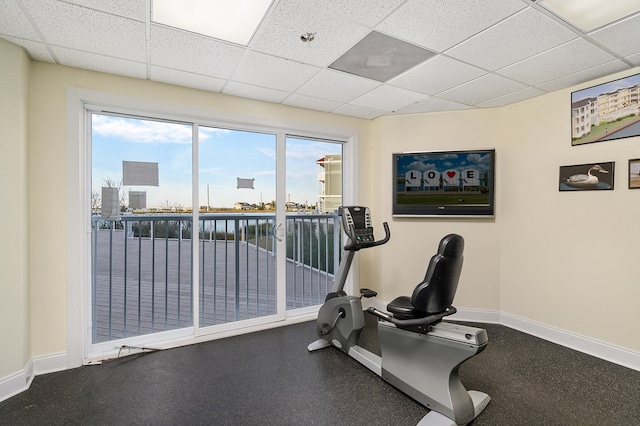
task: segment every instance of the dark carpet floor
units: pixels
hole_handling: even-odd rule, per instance
[[[35,377],[29,390],[0,403],[0,425],[374,425],[415,425],[428,412],[425,408],[392,387],[355,361],[331,347],[310,354],[305,347],[315,339],[315,323],[309,322],[266,331],[169,350],[130,356],[104,363]],[[545,341],[499,325],[474,325],[488,330],[489,344],[486,350],[462,365],[460,375],[466,388],[487,392],[492,399],[486,410],[471,424],[475,426],[518,425],[640,425],[640,373]],[[375,341],[375,331],[367,330],[362,340]]]

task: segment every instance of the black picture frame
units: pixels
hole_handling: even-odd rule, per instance
[[[628,159],[628,189],[640,189],[640,159]]]
[[[495,175],[496,153],[494,148],[481,149],[407,152],[393,154],[393,175],[392,216],[423,217],[469,217],[490,218],[494,217],[495,189]]]
[[[576,165],[560,166],[559,175],[559,191],[567,191],[571,192],[580,191],[607,190],[614,190],[615,162],[600,162],[598,163],[591,163]]]
[[[573,146],[632,137],[640,136],[640,73],[630,76],[576,91],[571,93],[571,137]]]

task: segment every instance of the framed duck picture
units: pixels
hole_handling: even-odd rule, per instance
[[[566,166],[561,166],[559,172],[559,191],[565,191],[603,190],[614,190],[614,176],[615,162],[601,162],[599,163],[594,163]]]

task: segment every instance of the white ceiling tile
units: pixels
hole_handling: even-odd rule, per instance
[[[142,21],[146,21],[146,1],[142,1],[138,0],[134,1],[130,0],[111,0],[107,1],[101,0],[64,0],[68,3],[71,3],[85,7],[98,10],[109,13]]]
[[[477,104],[476,106],[481,107],[497,107],[506,105],[518,102],[527,99],[539,96],[544,94],[545,92],[541,90],[535,88],[527,87],[525,89],[502,96]]]
[[[213,77],[196,74],[178,70],[155,66],[150,66],[150,79],[154,81],[176,85],[177,85],[215,92],[220,92],[224,86],[226,80]]]
[[[0,36],[11,36],[34,41],[42,41],[29,20],[24,14],[15,1],[0,1]]]
[[[620,60],[616,60],[611,62],[591,68],[553,80],[540,84],[537,87],[545,91],[550,92],[562,89],[604,76],[630,69],[632,67]],[[640,54],[638,58],[640,61]]]
[[[243,56],[245,49],[241,47],[199,35],[159,25],[151,24],[151,40],[150,61],[152,65],[181,70],[219,78],[228,78],[231,74]]]
[[[438,96],[442,98],[469,105],[476,105],[491,99],[524,89],[526,86],[522,84],[494,74],[488,74],[477,79],[441,93]]]
[[[580,38],[538,55],[497,71],[500,74],[525,83],[529,85],[536,85],[590,68],[610,62],[615,59],[611,54]]]
[[[47,48],[43,43],[27,40],[11,37],[3,37],[7,40],[11,42],[24,48],[33,60],[54,63],[56,62]]]
[[[300,88],[303,84],[320,71],[320,69],[312,66],[264,54],[257,52],[247,51],[237,67],[231,78],[234,81],[280,90],[293,92]]]
[[[298,2],[331,11],[331,13],[339,16],[343,16],[367,26],[373,27],[406,0],[297,0]]]
[[[277,90],[230,81],[227,84],[223,90],[223,93],[234,96],[254,99],[274,103],[280,103],[289,96],[288,92]]]
[[[562,89],[640,65],[640,13],[580,38],[575,37],[577,29],[547,13],[531,0],[274,0],[249,48],[153,23],[147,27],[150,0],[0,0],[0,36],[26,49],[32,59],[189,87],[270,102],[369,119],[390,113],[432,112],[503,105],[550,91]],[[395,37],[419,47],[440,52],[438,56],[422,62],[385,84],[326,67],[368,34],[376,32]],[[316,33],[313,43],[302,43],[299,36],[307,32]]]
[[[625,58],[626,59],[636,65],[639,65],[640,67],[640,53],[633,55],[631,55]]]
[[[54,46],[52,49],[54,54],[59,61],[68,66],[119,75],[143,79],[146,79],[146,63],[132,61],[116,58],[59,47]]]
[[[379,24],[376,29],[436,51],[442,52],[460,42],[526,7],[521,0],[410,0]]]
[[[485,69],[493,71],[562,44],[576,38],[576,34],[537,11],[533,9],[526,9],[514,15],[481,33],[459,44],[446,52],[446,54],[469,63],[472,63]]]
[[[435,97],[429,97],[427,98],[412,104],[410,104],[396,111],[397,114],[420,113],[447,111],[469,109],[470,106]]]
[[[487,72],[478,68],[444,56],[440,55],[421,64],[398,77],[388,82],[391,85],[431,95],[441,92],[481,76]]]
[[[383,85],[359,97],[350,102],[351,104],[363,106],[385,111],[390,112],[397,110],[405,106],[423,99],[427,96],[423,94],[400,88],[387,85]]]
[[[349,116],[361,118],[370,120],[386,114],[386,111],[377,110],[375,109],[362,106],[349,104],[346,104],[333,111],[333,113]]]
[[[276,56],[318,66],[326,66],[333,62],[340,54],[347,50],[367,34],[370,29],[326,12],[326,8],[312,8],[293,0],[282,0],[274,12],[262,26],[250,44],[251,49]],[[304,43],[299,37],[306,32],[315,33],[315,41]]]
[[[28,0],[22,0],[33,20],[40,30],[47,43],[80,51],[88,52],[141,62],[146,62],[146,48],[145,23],[58,1]],[[52,17],[64,17],[64,19],[52,19]]]
[[[330,112],[343,105],[343,103],[320,99],[308,96],[296,94],[293,94],[284,101],[282,103],[286,105],[294,106],[309,109],[327,112]]]
[[[592,39],[622,56],[628,56],[633,54],[640,53],[640,14],[637,15],[589,34]]]
[[[381,85],[379,82],[340,72],[329,70],[323,70],[300,88],[296,93],[338,102],[346,103],[356,98]]]

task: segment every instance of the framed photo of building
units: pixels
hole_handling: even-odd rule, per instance
[[[599,163],[594,163],[566,166],[561,166],[559,173],[559,191],[565,191],[603,190],[614,190],[614,174],[615,162],[601,162]]]
[[[631,76],[577,91],[571,93],[571,116],[572,142],[573,146],[630,137],[640,136],[640,73]]]

